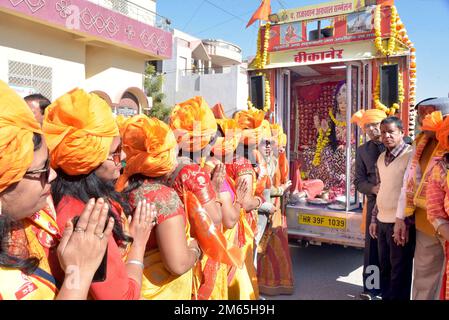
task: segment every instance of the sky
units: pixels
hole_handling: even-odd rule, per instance
[[[449,0],[395,0],[395,5],[411,39],[415,44],[417,59],[417,101],[430,97],[447,97],[449,93]],[[237,45],[242,49],[243,58],[255,55],[256,51],[257,31],[258,21],[247,29],[245,27],[252,14],[260,4],[261,0],[157,0],[157,13],[170,19],[173,27],[202,39],[221,39]],[[327,2],[326,0],[271,0],[272,13],[284,8],[288,9]]]

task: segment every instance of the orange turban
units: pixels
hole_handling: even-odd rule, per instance
[[[356,123],[363,131],[366,124],[375,123],[380,123],[383,119],[387,118],[387,116],[385,112],[381,110],[377,109],[369,109],[367,110],[360,110],[358,111],[352,116],[351,121],[352,123]]]
[[[45,110],[45,116],[43,124],[43,130],[50,152],[52,168],[60,168],[69,175],[73,175],[88,174],[106,160],[108,156],[113,138],[119,136],[119,132],[117,124],[114,118],[110,107],[103,99],[94,94],[90,94],[81,89],[74,89],[56,100]]]
[[[237,112],[234,117],[240,129],[242,129],[242,135],[241,142],[248,145],[259,144],[263,138],[269,139],[271,136],[271,131],[270,126],[267,120],[264,120],[265,114],[263,111],[255,108],[250,109],[252,110],[246,110]]]
[[[434,131],[437,139],[439,143],[444,149],[449,151],[449,118],[447,115],[443,120],[443,116],[441,111],[435,111],[428,115],[427,115],[423,121],[422,130],[429,131]]]
[[[120,135],[122,135],[122,130],[123,132],[124,125],[129,118],[130,120],[130,117],[126,117],[120,114],[116,118],[116,122],[120,132]]]
[[[117,191],[122,191],[124,188],[128,179],[133,175],[139,173],[149,177],[160,177],[170,172],[175,165],[176,159],[176,149],[177,143],[174,135],[168,125],[156,118],[149,118],[144,115],[137,115],[127,120],[123,126],[122,135],[122,145],[126,155],[126,165],[123,173],[118,180],[116,186]]]
[[[274,123],[276,124],[270,124],[271,128],[271,134],[273,139],[278,146],[285,147],[287,143],[287,137],[283,130],[282,126],[278,124]]]
[[[242,130],[238,127],[237,122],[233,119],[218,119],[217,123],[223,132],[225,137],[218,137],[212,150],[215,154],[222,155],[233,153],[236,149],[239,143],[242,134]]]
[[[26,172],[29,168],[34,158],[34,152],[33,133],[42,134],[39,123],[35,119],[34,115],[28,106],[22,98],[4,82],[0,80],[0,192],[4,191],[7,187],[21,180]]]
[[[173,110],[170,117],[170,126],[176,136],[180,149],[196,152],[201,150],[208,145],[211,139],[215,136],[217,129],[217,124],[213,113],[206,102],[202,97],[198,96],[176,105]]]

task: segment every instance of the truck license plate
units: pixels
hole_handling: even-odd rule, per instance
[[[300,213],[298,216],[298,223],[301,224],[306,225],[310,225],[324,227],[339,229],[345,229],[346,227],[346,220],[345,218],[335,217],[324,216],[308,214]]]

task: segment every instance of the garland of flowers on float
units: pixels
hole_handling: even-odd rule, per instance
[[[399,110],[401,104],[403,103],[405,96],[404,94],[403,79],[401,72],[399,72],[398,81],[398,97],[399,103],[393,103],[393,105],[389,108],[383,104],[380,100],[380,79],[379,75],[376,82],[376,86],[374,92],[374,99],[375,107],[380,110],[384,111],[388,116],[391,116],[395,114],[397,110]]]
[[[265,81],[265,93],[264,106],[263,110],[264,112],[268,112],[270,110],[271,106],[271,91],[269,78],[266,74],[264,75]]]
[[[381,5],[377,5],[374,16],[375,42],[376,47],[381,54],[388,57],[396,53],[396,48],[397,40],[405,44],[410,50],[410,56],[409,77],[410,81],[409,92],[409,105],[413,106],[416,102],[416,50],[413,43],[408,37],[406,29],[399,16],[395,5],[391,6],[390,31],[390,37],[388,41],[387,48],[385,49],[382,43],[381,22]],[[379,99],[380,91],[380,86],[379,79],[377,79],[374,97],[376,108],[384,111],[389,115],[394,115],[404,100],[404,91],[402,74],[399,74],[399,104],[397,103],[393,104],[391,108],[389,108],[382,104]]]
[[[410,81],[409,98],[409,105],[415,105],[416,101],[416,50],[413,42],[409,38],[406,29],[398,14],[397,16],[396,25],[397,34],[397,39],[406,45],[410,50],[410,54],[409,77]]]
[[[381,52],[383,56],[390,56],[395,53],[396,42],[397,32],[396,26],[396,21],[398,17],[397,10],[395,6],[391,6],[390,32],[390,37],[388,41],[387,48],[385,49],[382,42],[381,23],[381,5],[377,5],[375,10],[374,19],[375,41],[375,45],[379,52]]]
[[[261,28],[259,29],[257,43],[257,49],[256,56],[254,60],[254,67],[257,69],[264,69],[266,65],[269,60],[269,55],[268,51],[270,36],[271,23],[267,23],[265,24],[264,41],[263,46],[261,46]]]
[[[319,166],[321,162],[321,154],[323,150],[329,142],[329,138],[331,131],[329,127],[324,134],[324,129],[320,128],[318,130],[318,136],[317,141],[316,148],[313,161],[312,160],[312,165],[317,166]],[[346,126],[346,122],[337,120],[333,114],[332,109],[333,108],[330,108],[328,113],[330,118],[335,125],[336,126],[340,127],[344,127]]]
[[[340,121],[336,119],[333,113],[331,108],[330,108],[328,113],[332,121],[335,125],[335,126],[340,127],[344,127],[346,126],[346,122],[344,121]]]
[[[270,35],[271,23],[265,23],[264,42],[262,47],[261,45],[261,28],[259,29],[257,41],[257,51],[256,56],[254,60],[253,65],[256,69],[265,69],[266,64],[269,62],[269,55],[268,51]],[[269,112],[271,105],[271,91],[269,77],[265,74],[263,74],[264,78],[265,86],[265,96],[263,110],[265,112]],[[248,108],[254,107],[252,103],[248,99]],[[258,73],[258,75],[262,75],[262,73]]]
[[[318,130],[318,136],[315,153],[313,158],[312,165],[316,167],[320,165],[321,163],[321,154],[323,150],[329,142],[329,138],[331,131],[329,127],[324,134],[324,129],[320,128]]]

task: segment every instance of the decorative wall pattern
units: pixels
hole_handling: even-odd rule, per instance
[[[148,24],[135,20],[127,16],[110,10],[85,0],[59,0],[54,2],[46,0],[9,0],[0,2],[0,10],[3,8],[34,18],[37,22],[45,22],[71,30],[77,34],[84,35],[93,36],[104,40],[113,41],[161,58],[171,58],[172,52],[172,35],[171,33]]]

